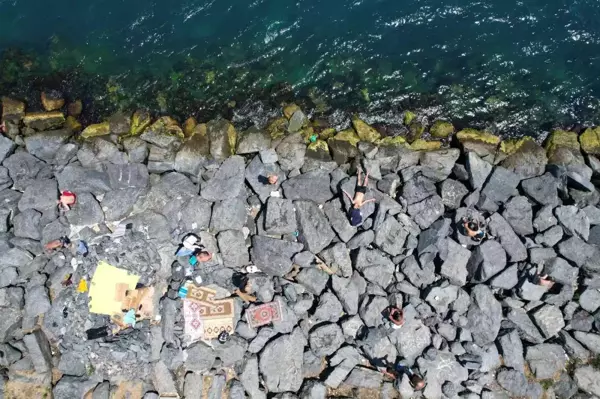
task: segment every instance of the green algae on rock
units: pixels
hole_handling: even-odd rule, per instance
[[[53,129],[60,128],[65,122],[65,117],[63,113],[58,111],[54,111],[50,112],[36,112],[28,113],[24,115],[23,120],[24,125],[37,131],[51,130]]]
[[[381,138],[381,134],[375,129],[357,117],[352,118],[352,123],[354,127],[360,140],[373,143],[377,141],[377,140]]]
[[[580,145],[577,133],[563,130],[556,130],[548,138],[545,146],[549,163],[564,165],[568,165],[572,163],[580,163],[584,162],[580,149]]]
[[[80,136],[85,139],[106,135],[110,134],[110,125],[108,121],[104,122],[87,126],[82,132]]]
[[[436,120],[432,126],[429,130],[432,136],[436,138],[446,138],[455,132],[454,126],[450,122],[441,120]]]
[[[548,160],[544,148],[542,147],[530,137],[526,137],[516,140],[506,140],[501,143],[500,150],[497,155],[496,163],[500,163],[501,166],[518,174],[522,179],[526,179],[542,175],[545,171]]]
[[[441,149],[442,145],[441,141],[427,141],[422,139],[418,139],[411,143],[409,147],[413,150],[416,151],[432,151]]]
[[[133,136],[140,135],[152,122],[151,117],[148,111],[144,110],[136,110],[132,116],[131,121],[131,127],[130,134]]]
[[[581,149],[588,155],[600,155],[600,126],[595,128],[588,128],[580,135],[579,140],[581,145]]]
[[[463,147],[466,152],[472,151],[473,152],[483,159],[491,163],[495,161],[496,156],[501,139],[499,137],[488,132],[470,128],[459,131],[456,135],[457,139]]]

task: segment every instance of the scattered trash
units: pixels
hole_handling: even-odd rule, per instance
[[[316,134],[314,134],[309,137],[309,141],[312,143],[316,142],[318,138],[318,135]]]
[[[61,285],[67,287],[72,285],[73,284],[72,279],[72,274],[67,274],[61,283]]]
[[[223,331],[219,334],[218,339],[218,341],[222,344],[226,343],[229,339],[230,335],[227,331]]]
[[[213,299],[217,291],[204,287],[197,287],[190,283],[185,286],[187,290],[187,296],[183,299],[184,307],[185,333],[192,342],[202,339],[207,340],[218,338],[219,334],[224,331],[230,334],[234,331],[233,321],[234,311],[234,302],[232,298],[217,300]]]
[[[75,194],[69,191],[62,191],[58,201],[58,206],[61,211],[69,211],[71,208],[76,202],[77,198]]]
[[[271,323],[275,321],[282,321],[282,316],[281,305],[279,301],[275,301],[257,306],[251,307],[246,310],[246,315],[248,323],[252,328],[256,328]]]
[[[278,198],[282,196],[281,195],[279,191],[272,191],[270,194],[271,198],[272,197]]]
[[[320,257],[316,256],[315,255],[316,261],[316,267],[321,270],[325,272],[330,275],[334,275],[336,273],[337,269],[335,270],[326,265],[326,264]]]
[[[178,292],[178,296],[183,299],[184,298],[186,298],[188,293],[188,289],[184,286],[180,287],[180,288]]]
[[[130,325],[131,327],[135,327],[136,319],[136,314],[134,309],[129,309],[123,318],[123,320],[126,325]]]
[[[105,314],[110,316],[122,313],[122,302],[125,298],[127,290],[135,290],[140,277],[129,273],[126,270],[120,269],[101,260],[97,266],[96,270],[92,279],[89,291],[90,301],[90,312],[100,314]]]
[[[77,292],[80,293],[84,293],[88,291],[88,285],[86,279],[82,278],[79,282],[77,288]]]
[[[87,338],[88,340],[92,340],[108,336],[110,330],[107,326],[103,326],[103,327],[94,328],[86,330]]]
[[[121,223],[116,226],[116,227],[113,231],[110,236],[113,239],[119,238],[124,236],[127,230],[131,230],[133,228],[133,224],[131,223],[125,224]]]
[[[88,255],[89,251],[88,246],[86,242],[82,240],[78,240],[77,249],[77,253],[85,257]]]
[[[250,265],[246,267],[246,271],[251,274],[261,272],[261,270],[256,266],[254,265]]]

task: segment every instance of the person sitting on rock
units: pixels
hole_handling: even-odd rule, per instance
[[[558,283],[551,277],[546,274],[542,275],[537,273],[532,279],[532,283],[540,286],[547,287],[548,293],[555,294],[559,293],[562,287],[562,285]]]
[[[391,372],[386,369],[381,370],[384,374],[389,376],[395,380],[396,388],[401,384],[403,374],[406,374],[412,387],[415,391],[419,391],[423,389],[426,384],[425,379],[418,374],[413,372],[411,368],[401,364],[396,364]]]
[[[59,209],[64,212],[69,211],[71,208],[76,202],[77,198],[75,194],[69,191],[62,191],[58,201],[57,201]]]
[[[401,328],[404,324],[405,323],[405,319],[403,310],[393,306],[392,306],[387,309],[387,319],[391,324],[391,328],[396,329]]]
[[[481,224],[471,218],[464,217],[462,220],[462,225],[465,234],[473,240],[477,242],[481,241],[485,238],[486,234]]]
[[[369,173],[367,172],[363,182],[361,184],[361,169],[358,169],[357,183],[354,197],[344,190],[342,190],[344,194],[348,197],[351,202],[352,206],[349,213],[350,221],[351,225],[355,227],[361,224],[363,220],[362,213],[360,210],[361,207],[370,202],[374,202],[375,199],[364,200],[367,190]]]
[[[238,295],[244,302],[255,302],[257,297],[250,295],[251,289],[251,285],[247,276],[241,273],[235,273],[232,277],[232,282],[235,287],[237,287],[233,292]]]
[[[47,243],[44,247],[46,251],[50,252],[68,247],[71,243],[71,242],[69,238],[65,236],[63,236],[56,240]]]

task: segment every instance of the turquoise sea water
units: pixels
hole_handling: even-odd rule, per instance
[[[584,123],[597,123],[600,118],[600,23],[600,2],[593,0],[560,1],[556,0],[295,0],[104,0],[80,1],[56,0],[41,5],[39,0],[0,0],[0,93],[22,94],[37,88],[58,85],[70,96],[84,96],[98,112],[141,105],[178,115],[194,114],[201,119],[235,98],[238,107],[252,99],[265,99],[267,108],[290,94],[302,95],[319,111],[336,109],[359,110],[393,123],[402,109],[419,109],[431,119],[440,116],[451,118],[459,124],[489,126],[504,134],[537,133],[552,127]],[[264,111],[254,104],[247,113]]]

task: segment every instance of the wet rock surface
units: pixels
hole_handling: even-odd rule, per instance
[[[598,360],[600,353],[600,211],[595,190],[586,193],[594,181],[581,162],[559,175],[548,162],[542,147],[532,142],[509,153],[476,153],[474,145],[419,153],[403,145],[377,146],[379,133],[361,121],[335,139],[321,138],[306,113],[291,107],[279,133],[260,125],[240,132],[225,119],[199,125],[184,134],[174,121],[162,118],[140,135],[128,136],[129,127],[117,129],[123,140],[108,135],[80,141],[77,133],[67,129],[23,133],[17,140],[0,137],[0,342],[4,397],[107,398],[209,397],[258,398],[394,397],[465,398],[551,397],[566,398],[600,396]],[[139,322],[114,336],[88,339],[86,331],[109,325],[110,317],[92,312],[89,290],[79,288],[83,280],[89,285],[101,260],[139,276],[139,283],[162,290],[154,305],[160,317]],[[195,283],[214,289],[218,299],[233,298],[233,333],[224,344],[215,339],[192,342],[185,329],[186,310],[178,292],[182,285]],[[190,268],[189,258],[174,256],[183,237],[193,231],[213,258]],[[376,199],[360,207],[361,223],[350,224],[351,201],[343,193],[355,194],[359,165],[371,172],[365,200]],[[377,368],[392,370],[397,362],[426,377],[426,389],[416,392],[405,374],[394,381]],[[254,306],[274,301],[282,318],[254,328],[250,316]],[[69,210],[58,210],[57,201],[62,190],[75,192],[78,200]],[[404,324],[397,329],[385,316],[392,305],[404,309]],[[478,221],[484,238],[469,237],[462,217]],[[66,235],[73,245],[50,251],[42,246]],[[249,297],[239,295],[240,273],[248,276]],[[86,256],[77,250],[80,239],[89,247]],[[127,126],[143,124],[138,114]],[[249,275],[248,265],[260,269]]]

